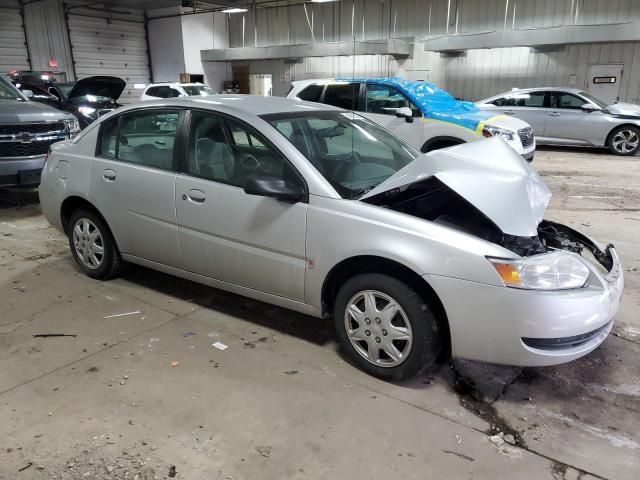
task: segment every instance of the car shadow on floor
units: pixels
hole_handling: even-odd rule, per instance
[[[318,345],[325,345],[336,340],[332,321],[328,319],[320,319],[242,296],[152,270],[145,267],[130,265],[124,274],[124,280],[128,281],[171,297],[190,302],[201,307],[242,319],[260,326],[272,329],[284,334],[293,336]]]

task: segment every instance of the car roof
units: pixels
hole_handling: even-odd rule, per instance
[[[572,87],[534,87],[532,88],[518,88],[489,97],[490,98],[496,98],[520,92],[526,92],[524,93],[539,91],[559,91],[578,94],[582,93],[585,90],[581,89]]]
[[[190,107],[205,107],[209,106],[215,109],[215,106],[220,105],[254,115],[262,115],[306,111],[304,112],[317,111],[342,111],[342,109],[328,105],[303,101],[296,99],[291,99],[280,97],[268,97],[253,95],[244,95],[240,94],[230,95],[214,95],[206,97],[181,97],[143,102],[145,107],[175,105]],[[125,109],[139,108],[142,104],[132,104]],[[118,109],[119,112],[124,109]]]
[[[183,83],[175,81],[177,82],[160,82],[148,84],[146,88],[156,86],[206,86],[202,83],[194,82],[192,82]]]

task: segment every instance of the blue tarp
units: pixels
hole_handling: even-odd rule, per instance
[[[457,100],[446,91],[429,82],[406,80],[398,77],[384,78],[355,78],[343,77],[336,79],[340,81],[360,82],[392,86],[400,91],[420,109],[425,118],[449,122],[476,131],[480,122],[484,122],[496,114],[481,110],[472,102],[461,101]]]

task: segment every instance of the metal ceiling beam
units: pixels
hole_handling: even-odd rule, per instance
[[[404,58],[410,57],[413,53],[413,44],[397,39],[384,39],[382,40],[371,40],[363,42],[344,41],[328,43],[315,43],[292,45],[281,45],[262,47],[250,47],[201,50],[201,61],[216,62],[241,61],[275,59],[289,59],[307,57],[343,56],[358,55],[387,55]]]

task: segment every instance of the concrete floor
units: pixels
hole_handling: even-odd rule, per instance
[[[638,479],[640,468],[640,160],[616,158],[597,151],[540,149],[533,166],[544,175],[555,193],[547,217],[571,224],[601,240],[614,242],[623,259],[627,284],[615,331],[600,348],[587,357],[556,368],[520,369],[453,360],[420,378],[401,384],[385,383],[368,376],[351,366],[338,351],[330,322],[318,320],[140,268],[132,268],[125,277],[104,283],[90,280],[76,270],[65,239],[46,224],[33,193],[0,191],[0,479],[135,479],[169,478],[175,466],[175,478],[191,479],[376,478],[485,478],[568,479],[585,478]],[[65,333],[74,337],[32,338],[43,333]],[[515,446],[489,436],[499,432]],[[229,346],[224,351],[211,347],[215,341]]]

